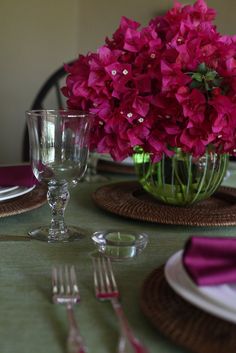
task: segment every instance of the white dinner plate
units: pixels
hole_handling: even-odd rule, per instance
[[[0,195],[4,193],[9,192],[18,188],[18,186],[11,186],[9,187],[0,187]]]
[[[0,202],[3,201],[4,201],[21,196],[31,191],[35,188],[35,185],[31,187],[21,187],[17,186],[13,189],[11,191],[5,192],[1,194],[0,195]]]
[[[182,255],[183,251],[179,251],[172,256],[167,262],[165,266],[165,278],[174,291],[191,303],[204,310],[223,319],[236,323],[236,284],[227,284],[211,286],[197,286],[191,279],[184,268],[182,262]]]

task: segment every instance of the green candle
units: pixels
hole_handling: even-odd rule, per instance
[[[92,238],[94,242],[97,246],[100,252],[104,254],[105,256],[109,257],[113,260],[120,260],[133,258],[142,252],[146,245],[148,240],[148,235],[144,233],[133,232],[126,230],[116,230],[112,230],[102,231],[98,231],[93,234]]]
[[[117,231],[118,232],[111,232],[106,234],[105,238],[106,240],[105,255],[114,258],[118,259],[127,258],[131,258],[135,256],[136,254],[136,249],[135,242],[136,238],[135,235],[129,233]]]

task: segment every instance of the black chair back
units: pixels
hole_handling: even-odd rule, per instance
[[[53,109],[62,109],[66,107],[65,97],[63,96],[61,91],[62,83],[62,79],[64,79],[66,75],[66,72],[63,65],[49,77],[42,86],[36,96],[34,100],[30,109],[33,110],[48,109],[52,109],[52,105],[48,105],[47,99],[53,98]],[[27,126],[26,125],[24,133],[23,145],[22,156],[22,160],[25,162],[29,161],[29,138]],[[73,63],[73,61],[69,63],[69,65]]]

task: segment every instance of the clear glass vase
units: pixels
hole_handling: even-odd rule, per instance
[[[229,158],[227,154],[217,154],[209,149],[203,156],[196,158],[189,154],[185,153],[179,148],[175,149],[175,154],[171,157],[163,156],[162,161],[155,163],[152,162],[150,154],[144,152],[140,147],[133,156],[136,173],[143,188],[150,194],[164,203],[180,206],[189,205],[207,198],[213,194],[220,185],[226,172]]]

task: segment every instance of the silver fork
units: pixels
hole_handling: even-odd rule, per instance
[[[87,350],[84,344],[77,325],[74,314],[73,305],[80,302],[80,298],[79,289],[77,283],[76,275],[74,266],[63,266],[53,267],[52,272],[52,284],[53,298],[53,302],[57,304],[62,304],[66,305],[69,324],[69,330],[67,342],[67,353],[86,353]]]
[[[96,297],[100,300],[110,300],[119,321],[121,333],[117,353],[148,353],[147,349],[135,336],[131,328],[125,315],[122,307],[119,301],[119,292],[113,272],[111,264],[110,259],[105,257],[94,257],[92,258],[94,270],[94,281]]]

